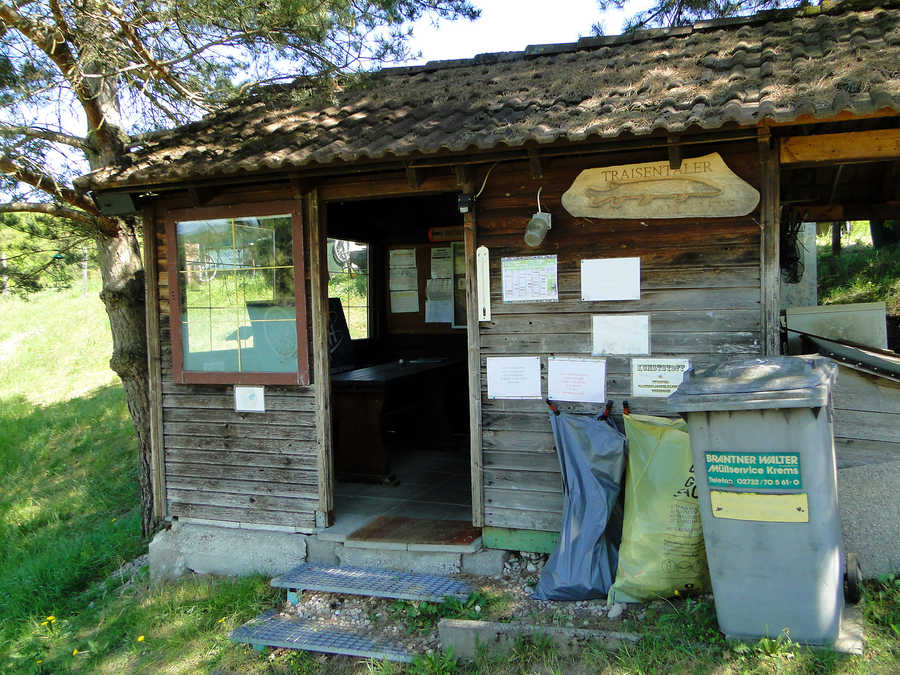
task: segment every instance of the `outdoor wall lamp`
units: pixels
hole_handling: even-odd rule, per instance
[[[540,202],[541,186],[538,190],[537,197],[538,212],[534,214],[528,223],[525,230],[524,239],[526,245],[531,248],[536,248],[541,245],[549,229],[551,229],[551,214],[546,212],[542,212]]]

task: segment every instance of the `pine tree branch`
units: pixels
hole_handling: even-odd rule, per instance
[[[91,89],[80,75],[80,69],[70,44],[66,41],[63,29],[33,19],[18,12],[16,8],[3,1],[0,5],[0,21],[19,32],[45,54],[56,66],[71,86],[85,112],[90,129],[96,133],[101,143],[114,147],[116,143],[114,134],[104,122],[104,114]]]
[[[87,152],[90,150],[90,145],[87,139],[77,136],[44,128],[18,125],[9,125],[4,123],[0,123],[0,131],[12,135],[21,135],[29,138],[33,138],[45,140],[49,142],[65,144]]]
[[[94,223],[96,219],[86,212],[50,203],[28,202],[11,202],[7,203],[0,203],[0,213],[21,213],[26,212],[44,214],[88,224]]]
[[[134,51],[147,66],[155,78],[166,83],[187,100],[208,113],[211,109],[204,101],[201,95],[185,86],[178,78],[173,75],[170,69],[154,59],[143,42],[137,34],[131,24],[125,19],[118,16],[117,21],[122,32],[130,43]]]
[[[115,228],[114,224],[107,218],[101,214],[92,201],[77,191],[59,184],[51,175],[23,167],[17,164],[13,159],[3,154],[0,158],[0,171],[11,176],[17,180],[29,185],[65,202],[70,205],[95,217],[95,221],[103,226]]]

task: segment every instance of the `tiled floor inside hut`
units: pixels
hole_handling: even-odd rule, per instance
[[[321,539],[344,542],[390,542],[414,544],[471,543],[479,534],[471,528],[471,510],[470,460],[467,454],[458,452],[416,450],[394,458],[392,466],[393,481],[389,484],[337,482],[335,489],[335,525],[318,531]]]

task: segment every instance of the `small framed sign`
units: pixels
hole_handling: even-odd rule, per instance
[[[235,410],[238,412],[265,412],[264,386],[234,386],[235,404]]]

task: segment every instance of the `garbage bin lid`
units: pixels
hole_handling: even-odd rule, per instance
[[[837,371],[837,364],[817,355],[746,359],[731,361],[698,371],[690,370],[685,375],[684,381],[668,399],[668,404],[671,409],[681,412],[758,409],[767,408],[819,407],[827,404]]]

